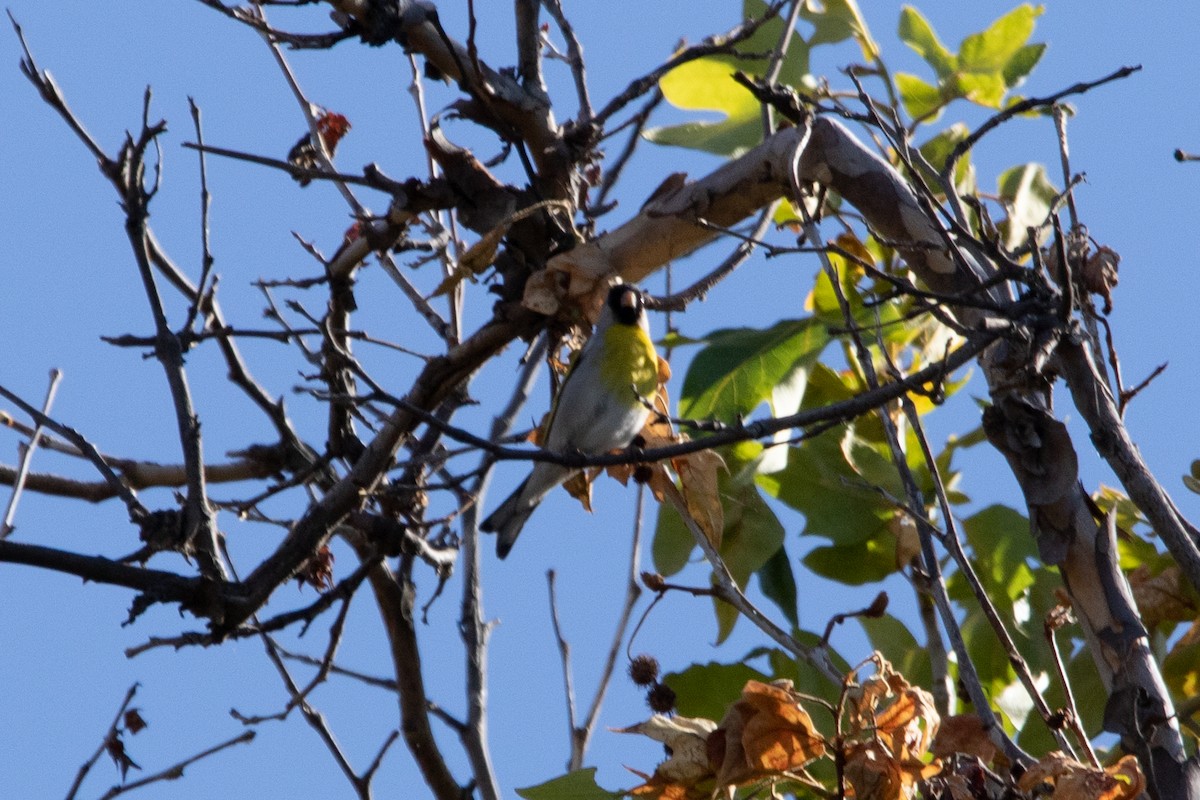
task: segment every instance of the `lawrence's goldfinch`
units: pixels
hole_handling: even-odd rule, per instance
[[[643,294],[633,285],[617,284],[609,292],[594,332],[574,361],[558,393],[542,438],[543,447],[556,453],[577,452],[594,456],[628,446],[646,423],[658,383],[658,356],[650,338]],[[546,462],[537,462],[526,480],[479,526],[485,532],[498,532],[497,555],[502,559],[508,554],[528,518],[543,497],[580,470]]]

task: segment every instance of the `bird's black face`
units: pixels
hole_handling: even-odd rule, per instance
[[[616,321],[626,325],[637,325],[644,306],[644,299],[641,292],[633,286],[625,284],[618,284],[611,289],[608,295],[607,303]]]

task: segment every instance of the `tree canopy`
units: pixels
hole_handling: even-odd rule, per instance
[[[631,10],[630,19],[533,0],[502,9],[375,1],[233,5],[190,3],[171,31],[128,21],[96,28],[112,69],[57,80],[56,19],[22,7],[12,15],[24,78],[19,115],[46,142],[45,197],[62,199],[52,230],[73,240],[69,263],[54,240],[14,251],[3,315],[15,320],[0,396],[13,457],[0,460],[0,482],[12,488],[0,537],[17,716],[31,741],[21,786],[76,795],[175,792],[167,780],[222,769],[259,793],[292,784],[356,796],[707,797],[716,792],[869,797],[1200,797],[1196,751],[1200,534],[1185,512],[1200,483],[1194,444],[1173,437],[1172,461],[1145,458],[1136,413],[1164,385],[1148,359],[1174,358],[1181,336],[1140,341],[1162,314],[1121,320],[1122,237],[1095,221],[1126,189],[1088,187],[1071,132],[1141,69],[1117,63],[1081,76],[1048,59],[1042,6],[1007,7],[952,36],[932,5],[874,17],[852,3],[746,2],[726,26],[675,7]],[[537,428],[614,279],[645,288],[661,360],[653,415],[631,448],[603,455],[539,450]],[[477,524],[538,459],[584,469],[539,508],[512,557],[500,564]],[[629,47],[658,22],[689,38],[652,54]],[[102,689],[97,675],[123,653],[121,690]],[[75,365],[40,387],[27,376],[71,358]],[[118,48],[142,51],[133,77]],[[187,84],[223,87],[212,103]],[[68,730],[75,749],[49,753]]]

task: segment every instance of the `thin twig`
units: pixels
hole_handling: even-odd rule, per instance
[[[571,666],[571,647],[563,633],[559,617],[556,593],[556,570],[548,569],[546,575],[552,628],[558,651],[563,677],[568,727],[569,754],[567,770],[572,771],[579,768],[573,765],[582,760],[582,746],[580,742],[582,732],[576,721],[576,697]]]
[[[554,20],[567,45],[567,60],[574,80],[579,107],[577,122],[582,125],[590,124],[594,115],[587,84],[586,66],[584,62],[582,48],[564,11],[560,0],[541,0],[543,6]]]
[[[1009,106],[990,117],[973,132],[954,147],[947,159],[945,173],[952,175],[958,162],[964,154],[970,150],[987,134],[993,129],[1012,118],[1039,108],[1052,107],[1068,96],[1083,94],[1104,84],[1125,78],[1132,74],[1141,70],[1141,65],[1123,67],[1104,77],[1091,81],[1078,82],[1064,89],[1045,97],[1024,99]]]
[[[78,449],[82,456],[91,462],[125,504],[131,520],[135,522],[144,518],[149,512],[124,483],[94,446],[77,431],[58,422],[38,410],[4,387],[0,385],[0,395],[14,404],[34,420],[36,426],[48,428],[56,432]]]
[[[596,691],[582,726],[575,731],[578,744],[578,755],[573,751],[570,769],[581,769],[588,745],[595,729],[607,690],[615,673],[616,663],[637,601],[641,594],[640,571],[640,556],[646,504],[645,485],[638,483],[634,526],[624,604],[610,646]]]
[[[202,149],[198,154],[198,164],[200,184],[201,273],[184,323],[180,328],[182,332],[191,330],[202,305],[214,262],[210,244],[210,236],[209,213],[211,205],[211,195],[208,188],[206,158]],[[197,142],[202,148],[204,142],[200,108],[189,95],[188,101]],[[215,283],[209,291],[215,292]]]
[[[66,795],[66,800],[74,800],[77,793],[83,781],[91,769],[108,748],[108,744],[116,735],[124,714],[136,694],[139,684],[134,683],[128,690],[113,720],[102,739],[99,746],[90,758],[86,760],[77,773],[75,778]]]
[[[15,515],[29,472],[31,463],[42,437],[43,424],[36,423],[27,443],[22,446],[16,475],[12,483],[13,489],[2,520],[0,520],[0,540],[6,538],[13,532]],[[49,379],[49,384],[41,410],[43,417],[49,417],[62,375],[59,369],[51,369]]]
[[[1059,682],[1063,689],[1066,705],[1066,722],[1070,727],[1083,751],[1094,769],[1101,769],[1101,764],[1082,725],[1070,680],[1067,675],[1062,656],[1055,635],[1057,628],[1069,620],[1064,616],[1069,612],[1065,609],[1061,610],[1062,617],[1058,616],[1060,609],[1051,610],[1044,621],[1043,631],[1050,648]]]
[[[185,769],[189,766],[233,746],[251,742],[256,736],[255,732],[250,730],[198,753],[158,772],[128,783],[111,787],[99,800],[109,800],[123,794],[156,782],[179,779],[183,777]]]

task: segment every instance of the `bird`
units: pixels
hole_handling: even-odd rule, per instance
[[[550,416],[543,429],[542,445],[551,452],[597,455],[628,446],[645,426],[658,385],[658,354],[650,337],[645,295],[632,284],[618,283],[609,290],[593,333],[574,360],[553,403]],[[481,531],[498,533],[496,553],[500,559],[505,559],[534,509],[549,492],[581,470],[539,460],[523,483],[480,524]]]

